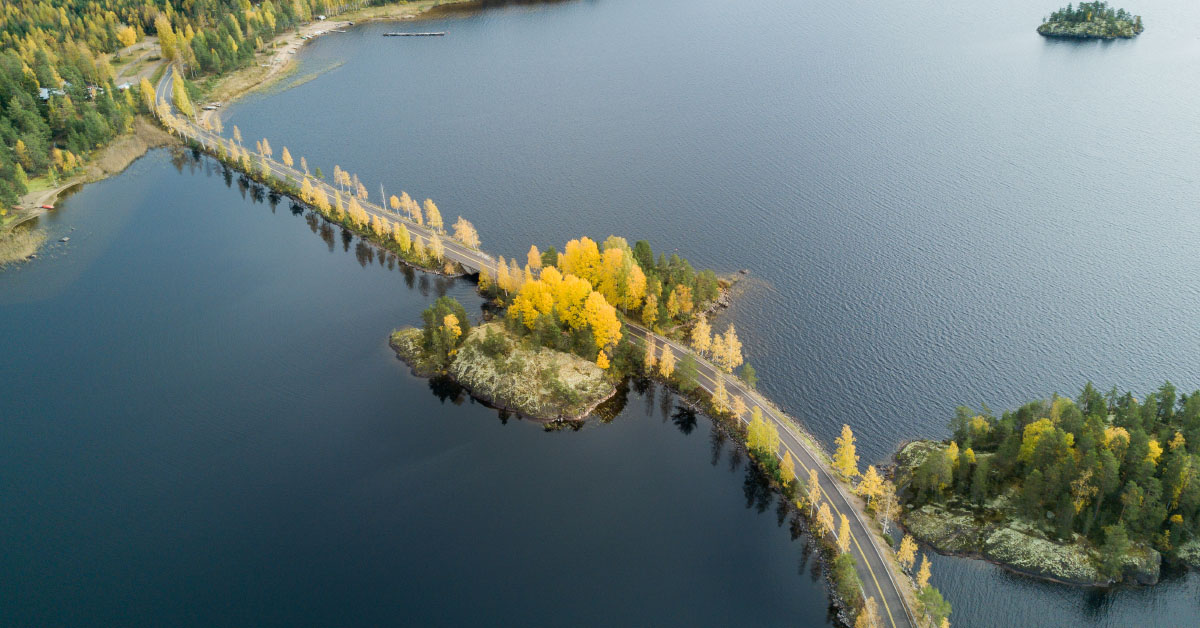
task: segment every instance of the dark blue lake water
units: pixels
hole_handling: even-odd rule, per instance
[[[1145,392],[1168,378],[1185,390],[1200,387],[1199,127],[1194,118],[1200,40],[1187,2],[1124,4],[1146,18],[1147,33],[1133,42],[1044,41],[1033,29],[1054,6],[1023,0],[1003,6],[916,4],[600,0],[494,10],[419,26],[449,32],[445,38],[381,38],[398,25],[368,25],[318,39],[304,50],[296,77],[226,110],[224,121],[331,172],[335,163],[361,176],[370,190],[407,191],[476,222],[488,250],[508,256],[580,235],[640,237],[720,271],[749,269],[754,280],[722,321],[735,321],[766,392],[828,443],[845,422],[855,427],[864,463],[884,461],[903,439],[942,435],[955,405],[987,403],[997,411],[1057,391],[1072,394],[1087,380]],[[279,207],[249,201],[201,167],[178,174],[161,152],[112,181],[88,187],[48,220],[55,235],[75,225],[70,244],[36,264],[0,274],[0,315],[25,333],[0,340],[6,390],[0,397],[0,513],[9,542],[0,611],[24,623],[310,623],[351,622],[594,624],[826,623],[824,593],[774,507],[746,509],[745,472],[724,458],[713,467],[709,424],[702,416],[688,436],[637,391],[615,421],[552,434],[472,404],[442,403],[389,356],[383,336],[410,321],[442,290],[476,304],[467,286],[392,271]],[[1194,625],[1200,577],[1175,577],[1154,588],[1100,594],[1030,581],[978,562],[939,558],[934,571],[962,626]]]

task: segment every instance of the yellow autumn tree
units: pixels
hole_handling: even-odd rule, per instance
[[[426,222],[430,228],[438,232],[443,231],[443,223],[441,215],[436,205],[432,200],[427,198],[424,203],[424,210]]]
[[[313,190],[313,204],[317,209],[323,213],[328,213],[330,209],[330,205],[326,193],[323,188],[318,187]]]
[[[734,395],[731,409],[734,416],[739,418],[745,415],[748,409],[746,403],[741,395]]]
[[[851,537],[849,527],[848,520],[845,514],[840,514],[840,521],[837,536],[837,546],[841,554],[842,553],[847,553],[850,548]]]
[[[812,516],[814,507],[820,500],[821,492],[817,470],[814,468],[809,468],[808,477],[806,484],[807,490],[807,499],[810,506],[810,516]]]
[[[714,362],[724,371],[729,372],[743,363],[742,346],[737,336],[734,325],[730,324],[718,342],[714,338],[714,345],[712,349]]]
[[[535,273],[541,272],[542,264],[541,254],[536,246],[537,245],[531,245],[530,249],[527,254],[527,266]]]
[[[474,226],[468,221],[459,215],[453,226],[454,238],[466,246],[471,248],[478,249],[480,245],[480,239]]]
[[[774,424],[764,420],[761,408],[756,405],[751,411],[751,418],[747,426],[747,445],[749,449],[772,455],[779,450],[780,439],[777,429]]]
[[[903,569],[908,570],[912,569],[916,559],[917,544],[911,536],[906,534],[903,538],[897,551],[896,558],[898,563]]]
[[[864,473],[855,490],[856,493],[867,498],[867,507],[872,506],[872,501],[882,493],[883,485],[883,480],[873,465],[869,465],[866,472]]]
[[[172,61],[176,59],[178,52],[176,35],[172,27],[170,19],[164,14],[160,13],[155,19],[154,24],[156,32],[158,36],[162,57],[168,61]]]
[[[447,314],[443,320],[443,326],[450,335],[452,340],[456,340],[462,333],[458,318],[453,314]]]
[[[117,38],[121,45],[126,48],[136,44],[137,36],[136,31],[130,26],[124,25],[116,31]]]
[[[607,302],[599,292],[592,292],[585,303],[585,316],[594,336],[596,347],[602,349],[617,342],[620,338],[621,334],[620,330],[621,324],[616,315],[615,308]]]
[[[876,601],[874,597],[867,597],[855,621],[854,628],[880,628],[880,618]]]
[[[562,272],[570,274],[586,279],[594,286],[598,286],[601,266],[601,257],[597,244],[589,238],[583,237],[579,239],[568,241],[565,246],[563,253],[560,257],[558,266]]]
[[[690,314],[693,308],[693,298],[691,288],[681,284],[677,284],[670,293],[666,306],[669,315],[673,317]]]
[[[643,359],[643,366],[646,373],[648,374],[652,373],[657,363],[657,358],[655,354],[655,346],[653,342],[648,340],[645,347],[645,351]]]
[[[405,225],[401,223],[397,222],[392,225],[392,236],[393,240],[398,246],[402,252],[407,253],[411,247],[411,237]]]
[[[722,414],[728,414],[730,411],[730,405],[729,396],[723,378],[718,378],[712,394],[712,404],[717,413]]]
[[[701,315],[694,325],[691,332],[691,345],[699,354],[703,355],[710,349],[712,341],[711,332],[711,328],[705,317]]]
[[[444,244],[439,235],[435,233],[429,240],[429,252],[435,261],[441,261],[444,257]]]
[[[827,502],[821,502],[817,513],[816,520],[819,536],[828,536],[834,532],[834,521],[832,513]]]
[[[181,113],[190,118],[195,116],[195,110],[188,94],[182,76],[178,73],[173,74],[172,89],[172,94],[175,106]]]
[[[924,589],[929,585],[931,574],[930,562],[926,555],[922,554],[920,567],[916,579],[918,591]]]
[[[844,479],[849,480],[859,475],[857,464],[860,457],[856,454],[855,438],[849,426],[844,424],[840,436],[834,440],[837,445],[833,459],[833,467]]]
[[[662,349],[662,356],[659,358],[658,367],[660,375],[665,378],[670,378],[674,371],[676,362],[674,355],[669,345],[664,345]]]
[[[795,464],[791,456],[790,451],[785,449],[784,455],[780,464],[780,475],[785,485],[790,483],[796,479]]]

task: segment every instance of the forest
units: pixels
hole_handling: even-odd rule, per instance
[[[248,65],[272,37],[321,13],[329,14],[383,1],[296,0],[292,2],[233,0],[169,0],[161,3],[144,0],[10,0],[0,10],[0,211],[6,210],[26,192],[31,178],[46,176],[53,182],[83,166],[93,151],[131,129],[134,115],[147,107],[136,89],[121,89],[115,82],[118,66],[126,60],[118,52],[150,36],[158,36],[164,58],[180,62],[191,77],[225,72]]]
[[[1075,400],[1057,396],[1028,403],[996,419],[986,407],[980,413],[961,406],[949,426],[954,435],[943,455],[930,455],[913,473],[910,505],[949,501],[998,508],[1011,517],[1021,517],[1053,538],[1067,540],[1078,534],[1090,541],[1110,563],[1101,567],[1113,575],[1132,543],[1145,544],[1170,557],[1184,543],[1199,537],[1200,518],[1200,391],[1181,395],[1170,381],[1139,398],[1128,392],[1120,395],[1115,387],[1103,394],[1089,382]]]
[[[647,362],[661,367],[653,346],[638,350],[621,332],[622,319],[639,323],[657,332],[683,339],[687,335],[698,353],[710,357],[716,365],[728,371],[744,365],[741,344],[732,325],[722,334],[713,332],[707,321],[707,311],[721,295],[722,284],[712,270],[696,272],[687,260],[676,255],[655,257],[649,242],[639,241],[631,247],[623,237],[611,236],[599,244],[586,236],[567,242],[561,255],[554,246],[543,252],[532,245],[522,267],[517,260],[500,257],[494,277],[485,270],[480,276],[480,291],[486,296],[507,306],[511,330],[531,337],[541,345],[582,356],[606,369],[615,364],[615,373],[631,374]],[[676,362],[668,347],[662,350],[672,373]],[[681,375],[695,370],[684,356]],[[742,376],[754,378],[754,370],[745,364]]]

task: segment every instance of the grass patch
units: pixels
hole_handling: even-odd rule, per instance
[[[6,234],[0,234],[0,268],[4,268],[11,264],[21,262],[36,252],[47,239],[45,230],[18,227]]]

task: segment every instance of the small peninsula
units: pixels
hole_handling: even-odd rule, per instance
[[[1032,402],[997,419],[985,408],[978,413],[961,406],[949,425],[954,437],[947,442],[919,441],[906,444],[898,453],[895,480],[903,506],[900,522],[917,538],[944,553],[984,558],[1028,575],[1076,585],[1105,586],[1122,582],[1156,584],[1162,563],[1200,568],[1200,450],[1200,391],[1180,395],[1169,382],[1139,399],[1130,393],[1100,392],[1089,382],[1075,401],[1059,396]]]
[[[1142,33],[1144,29],[1141,16],[1132,15],[1124,9],[1114,9],[1108,6],[1107,2],[1082,2],[1076,7],[1070,5],[1053,13],[1038,27],[1037,32],[1042,35],[1048,37],[1087,39],[1096,38],[1101,39],[1132,38]]]

